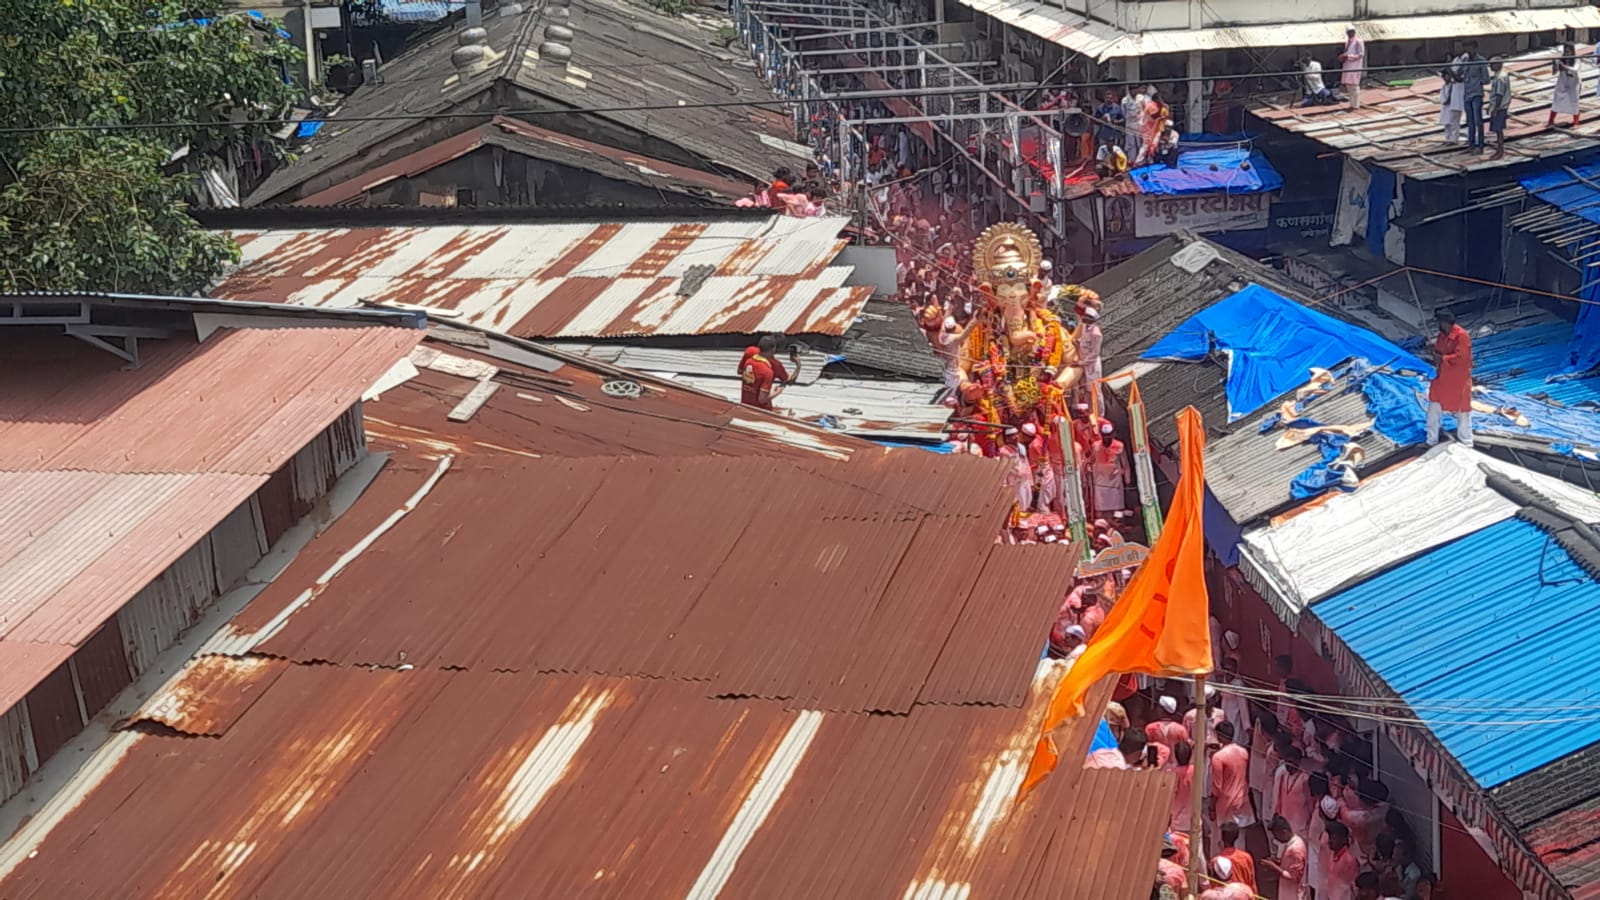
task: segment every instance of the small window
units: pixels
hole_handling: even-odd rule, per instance
[[[471,189],[456,189],[456,201],[455,205],[458,207],[474,207],[477,205],[475,191]]]

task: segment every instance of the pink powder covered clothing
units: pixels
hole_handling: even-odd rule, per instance
[[[1276,815],[1280,815],[1288,820],[1293,831],[1297,834],[1306,834],[1309,830],[1314,809],[1309,789],[1309,775],[1304,772],[1290,772],[1285,768],[1281,768],[1276,780],[1276,796],[1275,805]]]
[[[1126,761],[1121,751],[1115,748],[1105,748],[1095,751],[1089,754],[1084,768],[1128,769]]]
[[[1176,780],[1170,814],[1168,830],[1172,832],[1187,832],[1192,826],[1192,808],[1194,767],[1192,765],[1175,768]]]
[[[1323,857],[1325,891],[1319,890],[1317,895],[1324,900],[1355,900],[1355,890],[1354,883],[1361,870],[1361,865],[1353,848],[1347,847],[1337,852],[1333,852],[1325,847]]]
[[[1297,833],[1281,847],[1277,860],[1280,870],[1277,900],[1308,900],[1308,887],[1305,883],[1307,863],[1307,844]]]
[[[1210,765],[1211,792],[1216,804],[1216,819],[1219,823],[1232,821],[1246,827],[1255,821],[1248,793],[1248,772],[1249,752],[1242,745],[1230,744],[1212,754]]]

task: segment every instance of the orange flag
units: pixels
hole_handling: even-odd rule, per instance
[[[1210,673],[1212,666],[1208,598],[1204,575],[1204,538],[1202,529],[1204,432],[1200,414],[1189,406],[1177,415],[1181,445],[1180,477],[1165,526],[1146,560],[1142,563],[1083,652],[1055,690],[1042,723],[1041,736],[1018,799],[1056,768],[1058,753],[1050,734],[1066,721],[1084,714],[1084,699],[1093,685],[1112,673],[1143,673],[1161,676]]]

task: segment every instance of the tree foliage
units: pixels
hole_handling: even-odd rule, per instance
[[[286,81],[304,59],[293,46],[255,18],[210,6],[134,0],[0,0],[0,157],[0,290],[94,290],[182,294],[200,289],[238,255],[232,241],[199,228],[186,210],[193,177],[168,164],[175,152],[187,148],[191,161],[232,152],[278,154],[282,145],[271,134],[282,126],[258,120],[279,118],[298,91]]]

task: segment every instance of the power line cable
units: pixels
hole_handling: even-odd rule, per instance
[[[490,110],[454,113],[398,113],[345,117],[336,115],[320,120],[329,124],[396,121],[430,121],[502,115],[524,117],[728,108],[781,107],[799,104],[828,102],[830,98],[824,96],[808,100],[782,98],[603,107]],[[0,134],[17,134],[178,129],[224,129],[293,124],[308,120],[283,117],[217,122],[180,121],[14,126],[0,127]],[[1059,84],[1031,84],[1017,90],[1077,89],[1140,86],[1155,83],[1157,79],[1143,79],[1138,81],[1105,81]],[[1285,72],[1242,75],[1210,75],[1206,79],[1235,78],[1297,77],[1304,74],[1300,69]],[[939,89],[949,96],[988,93],[986,86],[976,85],[970,89]],[[1061,109],[1029,110],[1019,108],[1017,114],[1043,118],[1060,115]],[[1385,71],[1415,71],[1417,66],[1373,66],[1364,68],[1364,72]],[[892,96],[897,97],[931,96],[928,90],[910,89]],[[951,114],[946,118],[959,119],[961,115]],[[1171,80],[1181,83],[1188,80],[1180,78]]]

